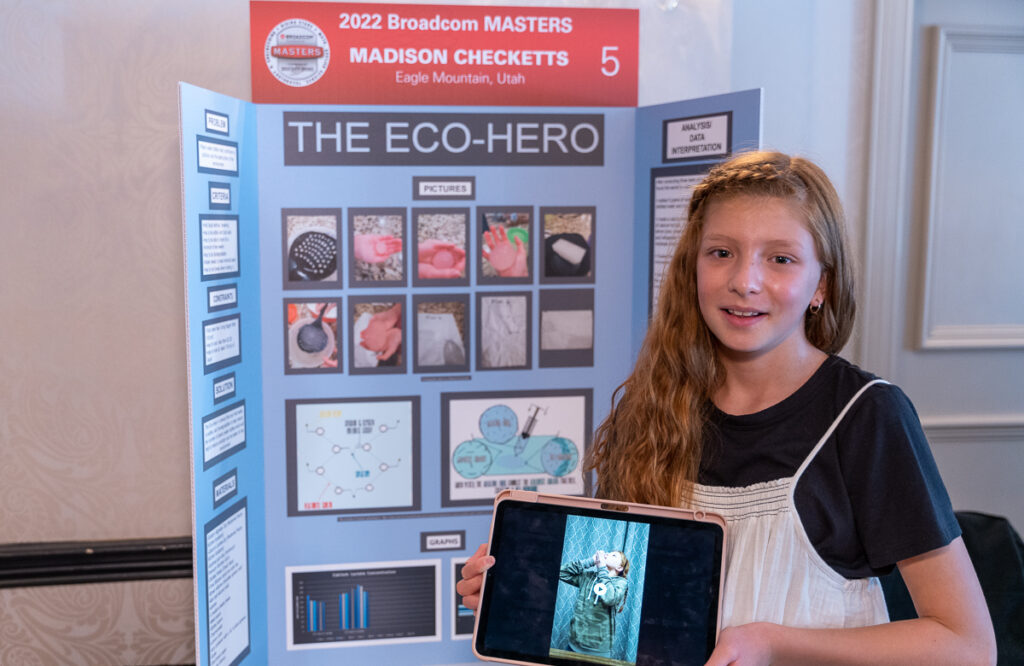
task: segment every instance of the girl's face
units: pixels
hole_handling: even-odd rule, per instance
[[[783,362],[809,350],[804,328],[804,315],[810,304],[822,302],[825,287],[822,266],[817,256],[813,240],[798,204],[788,199],[743,195],[710,202],[706,210],[697,263],[697,288],[700,311],[704,320],[721,345],[721,353],[737,360],[769,357]]]
[[[621,573],[623,566],[622,554],[617,551],[612,551],[605,554],[604,563],[605,566],[613,570],[617,573]]]

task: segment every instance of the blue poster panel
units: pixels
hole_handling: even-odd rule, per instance
[[[493,497],[507,487],[585,496],[594,490],[584,465],[594,429],[607,413],[614,388],[626,378],[647,319],[659,267],[678,234],[686,192],[715,159],[759,144],[760,92],[754,91],[645,108],[448,107],[253,105],[183,84],[181,88],[192,439],[197,537],[198,659],[206,663],[300,664],[383,663],[399,665],[471,663],[472,615],[454,592],[460,566],[487,536]],[[239,594],[216,606],[223,582]]]

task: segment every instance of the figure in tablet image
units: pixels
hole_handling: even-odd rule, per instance
[[[648,526],[636,523],[571,516],[567,523],[550,651],[551,656],[605,664],[635,664],[636,654]]]
[[[625,604],[629,589],[627,578],[629,571],[629,559],[620,551],[605,552],[599,550],[590,558],[566,563],[561,567],[559,577],[561,581],[578,588],[567,644],[568,651],[605,657],[611,657],[611,649],[615,633],[616,615]]]

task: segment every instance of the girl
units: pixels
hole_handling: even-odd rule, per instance
[[[567,651],[610,658],[615,639],[616,613],[621,611],[628,591],[629,560],[622,551],[597,551],[591,558],[568,562],[561,567],[558,578],[562,581],[579,589],[574,602],[567,647]]]
[[[753,151],[715,167],[692,194],[687,223],[663,283],[659,303],[633,372],[616,393],[619,399],[597,432],[588,467],[597,471],[599,497],[686,507],[722,514],[729,523],[722,630],[708,666],[780,663],[953,664],[994,663],[995,642],[986,604],[914,408],[902,392],[835,355],[850,337],[855,311],[852,269],[847,253],[841,204],[827,176],[812,162],[778,153]],[[890,624],[877,576],[887,573],[898,565],[920,617]],[[483,546],[464,568],[458,591],[475,605],[483,571],[494,562]]]

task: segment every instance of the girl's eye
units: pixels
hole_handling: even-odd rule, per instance
[[[776,256],[771,259],[772,263],[781,264],[789,264],[793,263],[793,259],[791,257],[781,256]]]
[[[717,258],[728,258],[730,255],[730,251],[723,249],[715,249],[710,251],[710,255]]]

